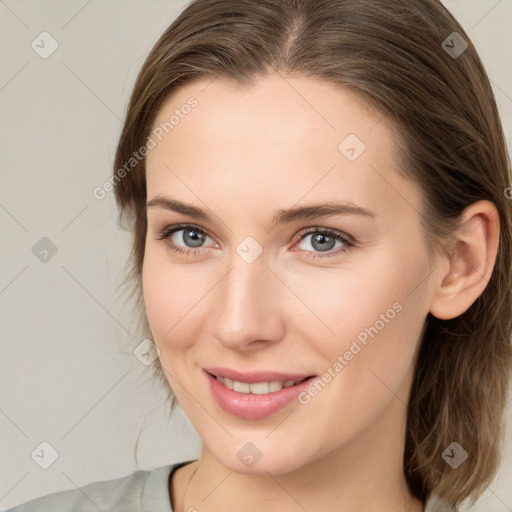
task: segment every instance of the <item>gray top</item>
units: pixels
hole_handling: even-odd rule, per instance
[[[169,478],[175,470],[194,461],[190,460],[176,464],[160,467],[149,471],[145,470],[140,470],[123,477],[111,480],[95,482],[76,489],[66,490],[40,497],[6,511],[9,512],[96,512],[100,511],[105,512],[172,512],[169,493]],[[425,512],[451,512],[452,510],[441,503],[436,496],[432,496],[426,503]]]

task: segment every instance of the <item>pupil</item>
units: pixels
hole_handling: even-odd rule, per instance
[[[203,241],[203,234],[198,232],[194,230],[187,230],[189,231],[184,231],[183,240],[186,244],[192,246],[192,247],[196,247],[200,246]]]
[[[322,234],[318,234],[313,237],[312,241],[312,245],[317,249],[321,251],[326,251],[332,249],[334,245],[335,240],[327,235]],[[327,239],[327,247],[324,245],[326,241]],[[328,243],[331,242],[330,244]]]

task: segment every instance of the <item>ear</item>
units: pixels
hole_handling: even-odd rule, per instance
[[[483,292],[491,276],[495,264],[499,240],[499,215],[495,206],[491,201],[481,200],[466,208],[463,213],[461,228],[456,232],[448,250],[445,255],[439,256],[448,264],[439,266],[445,269],[441,274],[433,296],[430,311],[432,315],[440,319],[449,319],[457,317],[467,310]]]

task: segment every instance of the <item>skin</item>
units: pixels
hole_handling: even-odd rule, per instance
[[[143,270],[143,289],[148,318],[168,382],[204,444],[199,460],[176,471],[169,490],[175,512],[195,509],[215,512],[230,510],[333,511],[423,511],[424,504],[408,494],[403,468],[406,410],[417,352],[428,312],[448,319],[465,311],[484,289],[495,261],[499,231],[497,213],[492,203],[481,201],[464,212],[465,226],[434,262],[429,260],[420,224],[422,193],[418,186],[398,173],[393,131],[384,118],[351,93],[324,82],[272,73],[247,90],[221,79],[192,82],[174,91],[158,111],[154,125],[164,122],[192,96],[199,102],[150,152],[147,158],[147,200],[162,195],[206,210],[214,218],[209,222],[159,207],[147,208],[148,227]],[[263,420],[245,420],[226,413],[214,402],[200,368],[207,366],[225,366],[243,371],[270,370],[321,375],[348,349],[361,331],[373,325],[397,302],[402,308],[307,405],[296,403]],[[272,219],[278,210],[336,200],[371,210],[375,217],[352,214],[319,217],[273,226]],[[176,254],[159,236],[166,227],[189,222],[209,235],[195,255]],[[307,237],[301,241],[298,235],[326,227],[354,238],[352,248],[338,242],[324,253]],[[350,134],[356,134],[367,148],[354,162],[349,161],[337,147]],[[235,250],[248,235],[254,238],[264,251],[253,263],[247,263]],[[249,440],[263,455],[250,469],[236,455]],[[171,238],[180,248],[188,248],[180,230]],[[314,253],[331,257],[307,258]]]

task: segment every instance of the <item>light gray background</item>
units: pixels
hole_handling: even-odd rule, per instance
[[[130,237],[116,228],[116,206],[111,192],[103,201],[93,198],[92,191],[110,176],[115,147],[133,81],[149,49],[187,3],[181,0],[123,1],[28,1],[0,0],[0,32],[2,40],[0,75],[0,223],[1,229],[0,302],[2,354],[0,361],[0,507],[1,511],[41,495],[123,475],[140,468],[150,468],[198,457],[201,443],[180,408],[169,423],[162,391],[152,384],[151,370],[131,354],[140,341],[134,334],[134,324],[118,290]],[[468,32],[479,51],[494,86],[510,147],[512,136],[512,0],[446,0],[446,4]],[[512,511],[512,446],[510,425],[504,460],[499,475],[473,510],[499,512]],[[60,455],[48,469],[41,469],[30,454],[46,440]],[[56,51],[44,60],[30,45],[45,30],[59,43]],[[57,247],[57,253],[44,264],[33,254],[32,247],[45,236]],[[141,436],[136,463],[132,449],[140,430]],[[512,403],[507,407],[508,425],[512,424]]]

